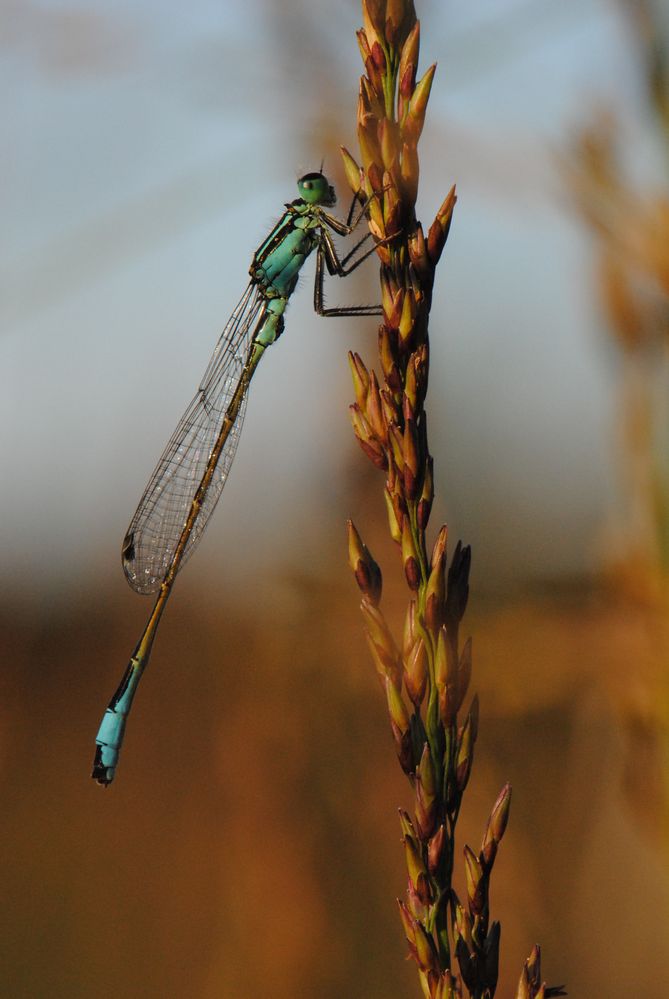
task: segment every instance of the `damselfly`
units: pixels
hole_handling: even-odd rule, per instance
[[[336,203],[335,191],[321,172],[308,173],[298,180],[299,197],[285,206],[285,212],[254,255],[250,269],[250,283],[222,333],[197,392],[170,439],[140,501],[123,542],[121,559],[130,586],[141,594],[158,594],[153,610],[120,683],[107,708],[98,731],[92,777],[105,786],[114,778],[129,711],[140,679],[148,663],[156,632],[179,569],[193,552],[202,535],[225,484],[236,451],[244,416],[249,385],[264,351],[280,337],[284,327],[284,313],[298,280],[300,269],[312,251],[316,251],[314,309],[321,316],[380,315],[381,309],[375,306],[325,308],[323,294],[324,273],[341,276],[351,273],[376,247],[358,253],[367,236],[340,260],[330,232],[344,236],[353,232],[366,213],[369,202],[362,203],[354,219],[357,198],[353,200],[346,223],[325,211]]]

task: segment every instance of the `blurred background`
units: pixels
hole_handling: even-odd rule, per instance
[[[352,516],[384,570],[387,614],[401,624],[406,596],[396,553],[386,539],[381,477],[369,469],[350,432],[347,349],[375,358],[375,323],[321,320],[311,310],[310,268],[288,312],[286,333],[255,377],[243,437],[226,492],[201,548],[181,576],[132,716],[117,782],[106,793],[88,779],[95,731],[151,607],[128,589],[120,568],[120,541],[153,466],[202,373],[218,334],[245,287],[251,254],[295,190],[295,178],[322,162],[346,202],[337,146],[355,147],[358,3],[303,0],[193,3],[3,0],[0,4],[0,100],[3,106],[0,330],[2,433],[0,632],[3,660],[0,724],[2,883],[0,992],[15,997],[382,997],[419,995],[394,904],[405,880],[396,808],[409,802],[365,644],[346,552],[345,517]],[[669,325],[669,10],[663,0],[482,0],[470,5],[421,0],[422,67],[439,62],[422,145],[419,215],[428,224],[453,181],[460,197],[434,297],[429,415],[437,494],[432,520],[473,546],[472,598],[467,620],[474,639],[474,680],[482,705],[479,744],[459,839],[478,847],[490,809],[505,779],[515,787],[512,815],[493,878],[492,909],[503,925],[500,995],[510,995],[535,940],[543,944],[544,976],[578,996],[664,996],[667,976],[667,694],[669,531],[667,330]],[[328,291],[331,304],[375,299],[374,266]]]

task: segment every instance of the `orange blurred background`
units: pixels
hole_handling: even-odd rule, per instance
[[[122,0],[114,5],[4,0],[0,21],[5,137],[2,270],[3,561],[0,639],[5,663],[0,728],[3,834],[0,993],[20,997],[358,997],[418,996],[394,901],[405,889],[397,807],[409,802],[365,643],[346,554],[344,519],[352,515],[385,573],[384,607],[400,629],[406,597],[396,553],[385,535],[381,477],[369,469],[348,428],[348,348],[374,360],[375,324],[326,323],[311,313],[309,275],[289,311],[286,333],[254,380],[244,435],[225,496],[199,551],[180,578],[133,712],[117,779],[106,793],[88,779],[96,727],[150,609],[125,584],[118,564],[120,540],[150,471],[203,370],[218,333],[245,286],[248,259],[283,203],[295,196],[294,177],[320,163],[344,191],[336,146],[354,144],[358,5],[317,2],[176,5]],[[514,784],[511,819],[493,875],[492,912],[502,923],[501,995],[511,995],[533,943],[542,943],[544,976],[578,996],[663,998],[667,972],[667,484],[665,458],[667,288],[661,223],[666,202],[666,12],[650,3],[484,0],[472,10],[428,0],[420,5],[424,66],[439,61],[422,148],[421,213],[427,221],[454,180],[460,199],[434,298],[429,416],[437,491],[433,522],[473,546],[472,600],[465,623],[474,637],[474,686],[482,701],[477,757],[461,821],[460,842],[477,846],[500,786]],[[373,270],[330,291],[330,301],[370,301],[375,295]]]

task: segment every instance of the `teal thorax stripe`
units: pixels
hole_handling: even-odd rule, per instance
[[[315,230],[319,224],[318,209],[299,198],[286,206],[286,210],[254,256],[250,269],[251,278],[263,293],[267,303],[267,311],[260,322],[253,340],[265,347],[274,343],[282,333],[284,326],[283,314],[297,283],[300,269],[311,252],[316,247],[318,240]]]

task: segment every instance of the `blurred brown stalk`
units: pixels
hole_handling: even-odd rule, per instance
[[[627,177],[622,155],[625,140],[619,118],[611,111],[598,112],[578,134],[563,167],[574,204],[594,237],[596,277],[600,304],[619,361],[618,416],[620,512],[609,532],[605,570],[606,585],[629,605],[642,608],[656,641],[655,659],[662,664],[658,669],[635,670],[633,682],[623,683],[617,694],[618,707],[631,743],[628,790],[636,815],[645,819],[645,827],[656,833],[659,827],[666,848],[669,844],[669,634],[666,624],[669,612],[669,437],[667,433],[669,374],[669,186],[649,192]],[[637,38],[645,81],[649,117],[669,159],[669,49],[653,6],[643,0],[628,0],[625,5]],[[649,796],[647,787],[653,774],[657,775],[655,794]],[[643,755],[648,776],[642,781],[638,761]]]

